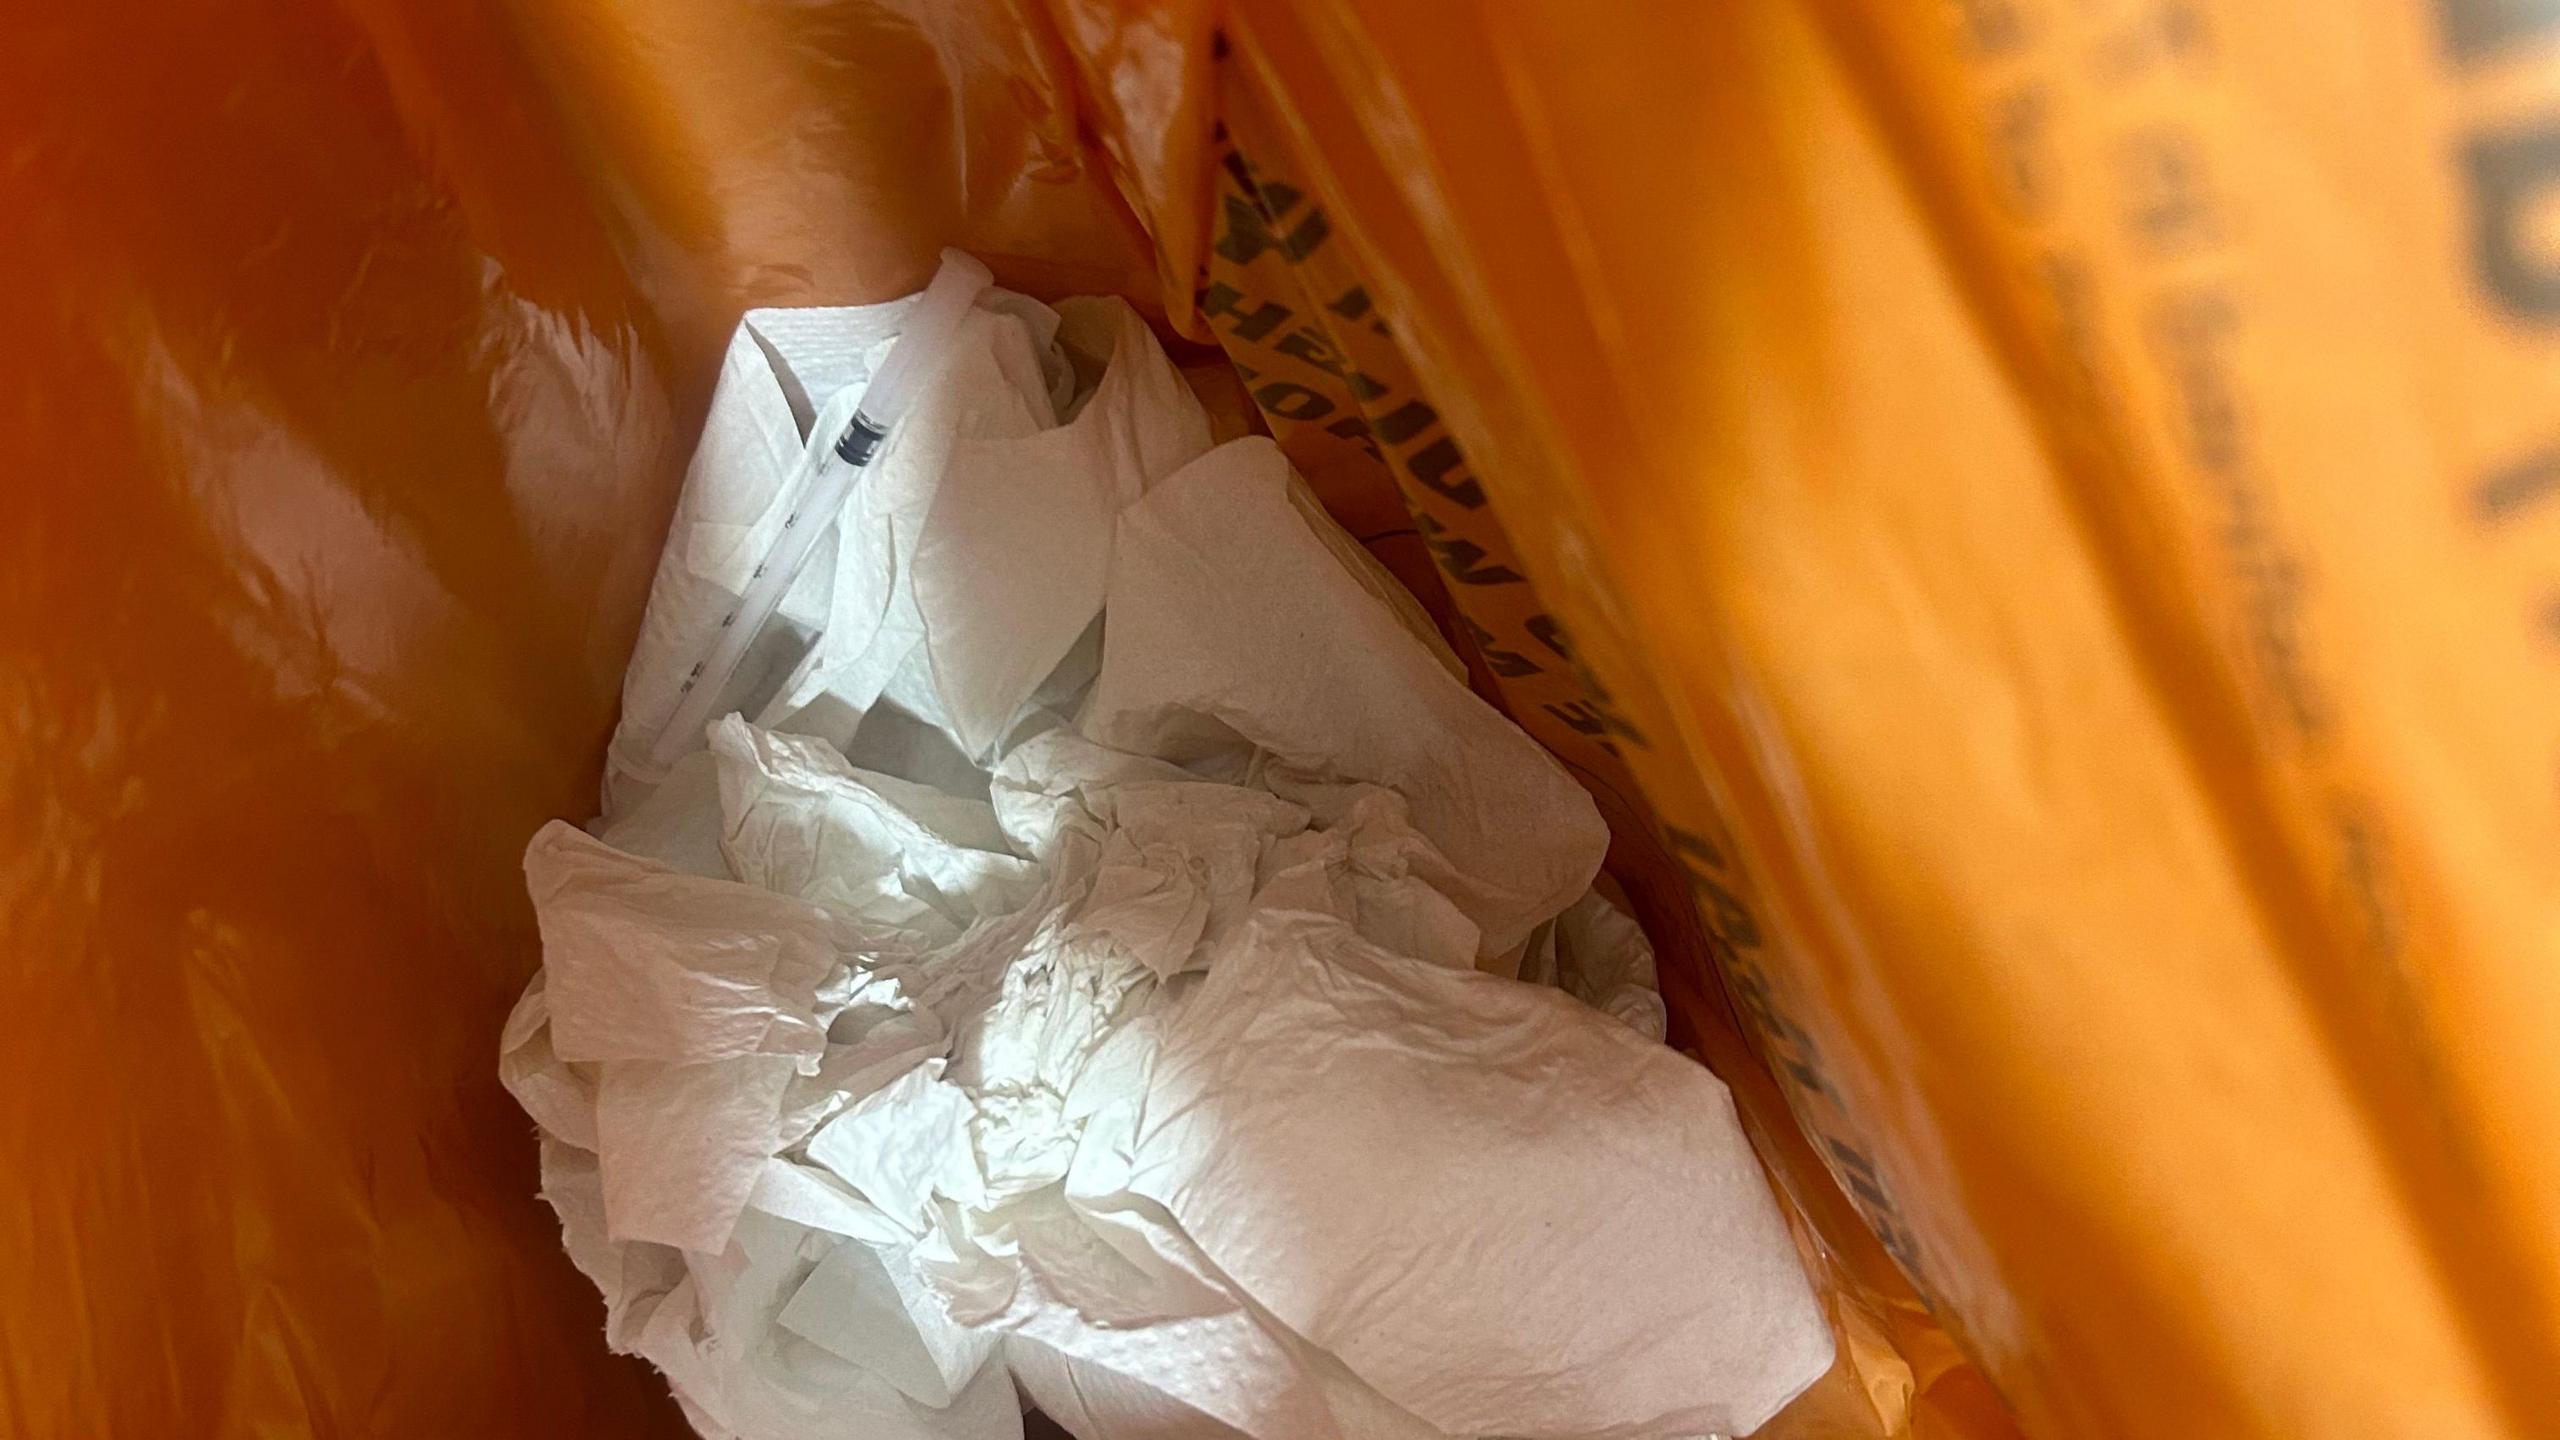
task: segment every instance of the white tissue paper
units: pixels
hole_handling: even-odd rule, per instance
[[[1158,485],[1120,517],[1110,588],[1103,665],[1080,729],[1099,743],[1224,775],[1253,759],[1289,776],[1372,782],[1404,797],[1416,827],[1452,866],[1448,898],[1480,928],[1486,953],[1507,952],[1588,888],[1608,840],[1595,806],[1551,756],[1442,670],[1327,552],[1288,502],[1288,462],[1271,442],[1256,437],[1223,446]]]
[[[988,801],[955,796],[890,775],[856,770],[824,741],[752,728],[733,715],[712,725],[711,742],[718,774],[719,850],[737,878],[767,889],[817,902],[855,921],[863,932],[881,942],[928,946],[948,942],[981,916],[1017,910],[1038,885],[1034,864],[1009,852]]]
[[[501,1077],[542,1131],[543,1183],[572,1259],[605,1296],[607,1343],[660,1366],[693,1425],[712,1440],[1018,1440],[1026,1401],[1086,1440],[1645,1440],[1748,1431],[1828,1367],[1831,1339],[1720,1083],[1669,1049],[1643,932],[1591,889],[1607,837],[1591,801],[1546,754],[1475,697],[1415,605],[1313,503],[1266,440],[1211,447],[1207,421],[1138,319],[1115,301],[1048,307],[993,291],[880,449],[700,737],[662,735],[677,695],[898,326],[906,305],[751,313],[732,348],[652,593],[594,834],[548,825],[525,857],[546,957],[501,1037]]]
[[[1758,1383],[1764,1375],[1817,1375],[1831,1357],[1823,1328],[1790,1323],[1801,1280],[1784,1223],[1749,1153],[1723,1086],[1701,1067],[1555,991],[1395,956],[1336,924],[1258,916],[1167,1021],[1135,1137],[1129,1189],[1159,1201],[1216,1265],[1287,1324],[1426,1422],[1457,1435],[1741,1434],[1759,1426],[1793,1391]]]

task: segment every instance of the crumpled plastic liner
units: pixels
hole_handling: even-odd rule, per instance
[[[503,1035],[501,1076],[542,1130],[543,1184],[572,1258],[605,1295],[607,1343],[657,1364],[704,1435],[755,1440],[1018,1437],[1024,1399],[1084,1438],[1678,1437],[1752,1430],[1829,1367],[1832,1339],[1720,1082],[1666,1047],[1643,933],[1590,888],[1607,838],[1588,798],[1538,747],[1466,690],[1260,439],[1211,447],[1206,420],[1126,307],[996,296],[874,462],[697,748],[655,765],[676,688],[772,541],[790,491],[894,332],[900,308],[752,314],[740,333],[655,588],[596,833],[553,822],[525,855],[546,955]]]

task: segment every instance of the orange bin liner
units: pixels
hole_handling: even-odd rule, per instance
[[[747,306],[871,302],[912,290],[953,243],[1036,295],[1119,292],[1145,306],[1214,402],[1277,435],[1333,508],[1429,601],[1486,693],[1577,770],[1613,821],[1612,873],[1659,941],[1680,1040],[1730,1081],[1844,1340],[1834,1374],[1763,1433],[1783,1438],[2547,1436],[2560,1351],[2560,404],[2560,4],[2487,0],[2359,6],[2171,0],[803,0],[252,0],[217,8],[102,1],[13,18],[0,67],[0,817],[0,1431],[13,1436],[678,1436],[662,1383],[601,1346],[597,1308],[535,1198],[532,1139],[494,1080],[494,1037],[538,951],[515,860],[538,822],[589,813],[622,668],[725,334]]]

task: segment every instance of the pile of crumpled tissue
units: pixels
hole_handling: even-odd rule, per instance
[[[525,856],[546,957],[504,1033],[503,1079],[541,1128],[542,1184],[574,1261],[606,1298],[608,1343],[656,1363],[702,1434],[751,1440],[1015,1440],[1031,1403],[1083,1440],[1666,1437],[1749,1432],[1828,1368],[1832,1339],[1721,1084],[1667,1047],[1644,936],[1591,887],[1607,838],[1591,801],[1545,752],[1470,693],[1411,599],[1317,508],[1267,439],[1222,443],[1143,323],[1118,302],[1038,303],[986,291],[696,735],[667,735],[687,675],[774,544],[789,502],[913,305],[751,312],[731,348],[632,661],[600,820],[542,829]]]

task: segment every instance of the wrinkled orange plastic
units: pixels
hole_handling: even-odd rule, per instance
[[[1545,596],[1651,746],[1629,760],[1668,820],[1706,827],[1749,925],[1728,926],[1798,1117],[2033,1436],[2549,1435],[2548,1382],[2560,1363],[2560,735],[2560,283],[2548,226],[2560,175],[2560,11],[2543,4],[1903,3],[1357,6],[1240,0],[1231,35],[1293,131]]]
[[[537,955],[516,857],[544,817],[586,815],[648,580],[727,331],[743,306],[884,300],[915,286],[946,242],[987,254],[1005,280],[1049,292],[1158,293],[1155,250],[1090,151],[1064,42],[1038,5],[374,1],[178,7],[107,2],[14,17],[0,55],[0,676],[0,1088],[0,1433],[18,1437],[684,1435],[661,1381],[600,1345],[597,1307],[537,1200],[529,1130],[494,1081],[492,1038]]]
[[[529,1131],[493,1080],[496,1028],[536,956],[515,859],[536,823],[588,813],[623,662],[723,335],[744,306],[886,299],[960,243],[1036,293],[1124,292],[1193,337],[1214,126],[1237,94],[1312,182],[1547,601],[1646,743],[1627,758],[1658,812],[1713,852],[1711,924],[1759,1054],[1720,1053],[1868,1368],[1842,1367],[1776,1434],[1998,1436],[2005,1401],[2034,1436],[2537,1436],[2560,1355],[2560,686],[2560,481],[2539,479],[2560,409],[2559,333],[2523,290],[2548,241],[2484,193],[2550,126],[2560,79],[2546,6],[1808,1],[1793,4],[1042,0],[371,0],[190,9],[107,1],[14,20],[0,69],[0,1084],[0,1431],[10,1435],[682,1435],[659,1381],[602,1350],[596,1305],[536,1202]],[[1876,1228],[1981,1369],[1943,1350],[1858,1223]]]

